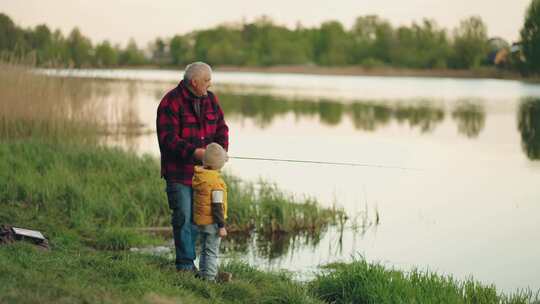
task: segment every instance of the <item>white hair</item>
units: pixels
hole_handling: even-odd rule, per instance
[[[184,80],[189,82],[190,81],[199,76],[202,75],[207,72],[211,74],[212,70],[211,67],[207,64],[203,62],[194,62],[192,63],[187,65],[185,69],[184,76]]]

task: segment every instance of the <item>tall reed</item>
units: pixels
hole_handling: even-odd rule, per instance
[[[51,140],[74,140],[78,141],[95,140],[95,134],[100,133],[100,121],[97,109],[99,103],[89,101],[96,100],[90,80],[51,77],[41,74],[29,66],[0,62],[0,138],[4,139],[15,138],[47,138]]]
[[[339,219],[346,218],[344,210],[336,208],[322,208],[314,198],[297,199],[292,195],[281,190],[274,184],[261,180],[257,182],[246,182],[232,176],[225,175],[229,190],[230,214],[231,221],[234,225],[233,229],[244,231],[252,229],[265,233],[279,233],[306,232],[319,233],[329,225],[338,223]]]

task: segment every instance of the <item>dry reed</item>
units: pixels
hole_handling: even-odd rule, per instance
[[[114,125],[107,121],[107,111],[118,112],[119,109],[110,109],[107,99],[111,93],[105,81],[92,79],[58,77],[48,76],[31,66],[0,62],[0,138],[4,140],[26,138],[96,143],[99,135],[118,135],[119,132],[125,135],[125,129],[137,133],[135,126],[140,125],[138,118],[133,115],[133,109],[128,108],[120,109],[120,124]]]

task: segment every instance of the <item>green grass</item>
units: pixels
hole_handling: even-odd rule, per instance
[[[137,227],[153,225],[166,225],[168,221],[168,209],[162,181],[160,182],[156,159],[148,157],[141,157],[115,149],[72,144],[55,144],[37,141],[10,141],[0,145],[0,180],[4,186],[0,190],[0,202],[10,206],[0,217],[2,221],[10,220],[14,224],[32,224],[38,228],[53,231],[62,228],[73,229],[81,233],[107,227]]]
[[[361,260],[348,264],[335,264],[311,282],[301,283],[293,281],[288,273],[266,273],[239,262],[222,265],[223,269],[234,273],[235,283],[224,285],[206,283],[188,275],[177,274],[173,268],[173,261],[166,258],[133,253],[126,250],[131,247],[157,243],[155,239],[136,233],[130,228],[148,225],[168,225],[169,215],[163,183],[159,178],[157,161],[149,157],[141,157],[116,149],[74,144],[55,144],[33,140],[5,141],[0,146],[0,202],[1,206],[0,223],[16,225],[43,231],[50,241],[51,252],[43,252],[25,243],[0,246],[0,302],[37,303],[103,302],[108,303],[326,303],[535,303],[539,298],[530,292],[519,292],[508,296],[497,292],[494,286],[485,286],[471,279],[463,282],[431,273],[398,271]],[[273,186],[264,183],[257,187],[253,184],[244,184],[230,176],[231,196],[240,203],[231,206],[231,221],[235,226],[250,225],[254,228],[272,226],[278,231],[298,232],[295,227],[325,226],[314,222],[313,218],[331,211],[318,207],[314,201],[308,201],[295,205],[288,196]]]
[[[516,304],[521,303],[539,303],[538,295],[528,291],[521,291],[509,296],[499,293],[493,285],[484,285],[471,278],[464,281],[458,281],[449,276],[443,276],[433,273],[414,270],[407,272],[386,268],[382,265],[368,262],[362,259],[358,259],[351,263],[339,263],[327,265],[328,272],[320,275],[310,283],[310,289],[319,297],[329,303],[457,303],[475,303],[479,304],[506,303]]]
[[[83,234],[109,227],[134,227],[169,226],[170,216],[163,181],[159,176],[159,165],[156,159],[149,157],[139,157],[134,154],[115,149],[78,144],[63,144],[32,140],[8,141],[0,147],[0,180],[5,187],[0,188],[0,201],[10,206],[9,211],[0,216],[0,220],[9,220],[14,224],[31,224],[37,228],[52,231],[62,228],[73,229]],[[320,208],[315,201],[298,202],[275,187],[263,182],[257,191],[252,184],[243,184],[236,178],[229,176],[230,225],[237,230],[249,230],[254,228],[262,233],[281,232],[315,231],[335,222],[335,218],[343,212],[338,210]]]
[[[361,259],[347,264],[334,264],[327,266],[327,270],[311,282],[302,283],[292,280],[289,272],[263,272],[242,262],[233,261],[221,266],[222,270],[234,273],[234,280],[227,284],[218,284],[202,281],[189,274],[177,273],[169,259],[163,257],[131,253],[123,251],[97,251],[75,243],[70,246],[58,246],[57,239],[51,239],[52,250],[47,252],[25,243],[18,243],[0,247],[0,303],[215,303],[479,303],[539,303],[538,295],[528,291],[507,295],[499,293],[494,286],[485,286],[471,279],[462,282],[432,273],[417,271],[406,272],[386,268],[379,264],[371,264]],[[62,243],[72,242],[63,238]]]
[[[69,249],[57,249],[53,241],[53,251],[44,252],[24,243],[0,247],[0,303],[7,303],[323,303],[311,295],[302,284],[294,282],[285,274],[263,273],[245,264],[234,262],[223,266],[224,270],[234,272],[235,280],[229,284],[217,284],[201,281],[189,274],[177,274],[170,261],[164,258],[123,252],[93,251],[85,248]]]
[[[257,182],[244,182],[233,176],[225,176],[228,185],[229,217],[233,230],[247,231],[254,229],[263,233],[278,233],[305,232],[318,233],[325,230],[331,224],[337,224],[340,219],[346,218],[344,210],[333,208],[321,208],[319,204],[315,199],[307,198],[301,201],[282,191],[276,185],[261,180]]]

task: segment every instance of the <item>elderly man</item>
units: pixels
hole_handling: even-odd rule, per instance
[[[228,149],[228,127],[225,122],[223,112],[215,95],[207,89],[211,86],[211,67],[204,62],[195,62],[186,67],[183,80],[163,97],[157,109],[157,133],[161,156],[161,175],[166,181],[166,189],[169,207],[172,211],[172,222],[176,254],[176,270],[181,271],[197,271],[194,262],[196,257],[195,248],[195,243],[197,236],[197,229],[192,220],[192,180],[195,164],[200,164],[204,154],[206,145],[215,142]]]

